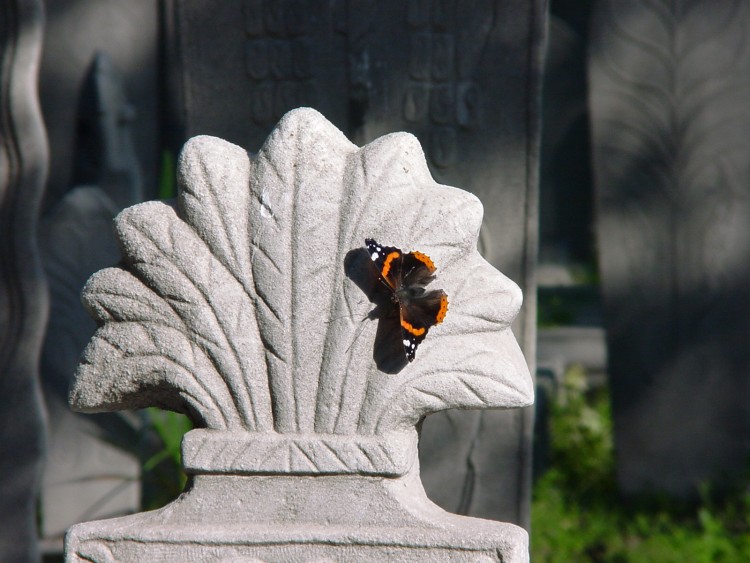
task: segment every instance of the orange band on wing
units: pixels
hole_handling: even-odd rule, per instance
[[[416,251],[410,253],[416,258],[425,264],[431,273],[435,271],[436,268],[430,257],[423,253]]]
[[[399,252],[391,252],[385,258],[381,272],[381,274],[384,278],[387,277],[391,267],[391,262],[396,259],[401,255]]]
[[[425,333],[426,329],[424,327],[420,328],[416,328],[412,325],[406,321],[402,319],[401,321],[401,325],[404,329],[410,333],[415,336],[420,336]]]
[[[444,293],[441,297],[440,309],[439,310],[436,317],[436,324],[442,323],[447,313],[448,307],[448,301],[447,297]]]

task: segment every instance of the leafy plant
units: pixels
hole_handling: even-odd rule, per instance
[[[189,418],[181,414],[152,407],[142,411],[144,440],[148,443],[145,448],[146,454],[142,455],[142,478],[143,482],[142,505],[147,510],[158,508],[166,504],[178,496],[184,488],[187,478],[182,468],[180,447],[183,435],[193,427]]]
[[[737,481],[730,491],[709,485],[704,486],[699,504],[653,495],[625,500],[618,496],[615,485],[611,416],[607,389],[592,391],[587,388],[584,370],[575,366],[566,373],[560,393],[551,407],[551,468],[535,484],[532,511],[531,560],[551,563],[576,561],[587,562],[685,562],[750,561],[750,474]]]

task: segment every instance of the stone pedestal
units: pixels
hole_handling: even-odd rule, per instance
[[[235,560],[272,561],[414,561],[524,561],[528,559],[526,531],[513,525],[458,516],[445,512],[427,499],[419,479],[418,467],[411,467],[402,476],[314,474],[308,461],[305,475],[194,475],[182,497],[167,507],[147,514],[76,526],[75,538],[68,543],[68,551],[76,554],[70,562],[95,560],[101,562],[161,560]],[[415,441],[410,439],[410,448],[401,452],[405,459],[414,461]],[[328,442],[323,448],[340,453]]]

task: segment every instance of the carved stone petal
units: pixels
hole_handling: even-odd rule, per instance
[[[484,261],[475,249],[483,210],[476,196],[434,182],[416,137],[403,133],[388,135],[358,149],[316,111],[303,108],[286,114],[255,158],[223,140],[202,136],[188,141],[179,162],[180,193],[176,209],[155,201],[124,210],[115,223],[128,276],[113,273],[93,277],[84,296],[87,306],[103,324],[85,354],[70,398],[75,408],[89,411],[152,403],[190,412],[202,427],[288,434],[383,435],[393,430],[406,431],[427,413],[452,408],[509,408],[530,404],[533,399],[531,377],[509,327],[522,304],[519,287]],[[376,323],[362,320],[374,308],[346,266],[368,237],[400,248],[428,253],[437,266],[437,280],[430,286],[446,290],[451,304],[445,322],[431,329],[415,360],[395,373],[386,373],[377,362]],[[142,318],[144,305],[155,302],[153,319]]]

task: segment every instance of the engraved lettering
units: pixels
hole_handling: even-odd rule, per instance
[[[285,18],[285,14],[286,2],[279,0],[271,0],[265,2],[264,9],[264,15],[265,27],[269,34],[277,36],[284,36],[286,31]]]
[[[457,153],[456,130],[452,127],[441,127],[433,130],[430,134],[431,157],[435,165],[441,167],[448,167],[454,165],[456,161]]]
[[[433,36],[432,49],[432,77],[437,80],[448,80],[452,78],[455,58],[454,53],[454,40],[451,34],[437,34]]]
[[[453,18],[454,10],[454,2],[451,0],[433,0],[432,7],[432,22],[436,29],[440,29],[443,30],[448,28]]]
[[[263,34],[264,30],[263,19],[263,4],[262,0],[246,0],[244,5],[245,29],[248,36],[257,36]]]
[[[292,66],[292,59],[291,46],[288,41],[277,40],[270,43],[269,49],[270,59],[270,71],[272,76],[277,79],[283,79],[291,76]]]
[[[410,73],[413,78],[420,80],[428,80],[430,75],[432,40],[430,34],[414,34],[411,39],[410,68]]]
[[[407,21],[408,25],[419,28],[420,27],[424,27],[428,25],[430,20],[430,7],[433,0],[408,0],[407,7]]]
[[[292,43],[293,61],[293,73],[296,78],[304,79],[312,76],[312,70],[314,57],[313,54],[314,48],[312,42],[308,40],[301,39],[296,40]]]
[[[260,80],[266,78],[269,70],[268,47],[268,41],[261,39],[247,40],[245,48],[245,59],[246,69],[248,73],[253,79]]]
[[[433,122],[437,124],[445,124],[452,123],[454,119],[455,100],[454,93],[454,87],[452,83],[433,87],[430,96],[430,116]]]
[[[413,84],[407,87],[404,95],[403,112],[404,117],[407,121],[418,122],[425,121],[428,113],[429,99],[429,95],[427,87],[419,84]]]
[[[276,92],[274,102],[274,119],[278,120],[282,116],[288,111],[300,105],[302,96],[300,94],[298,84],[290,81],[283,81],[276,84]]]
[[[475,84],[468,82],[458,84],[457,103],[456,111],[458,124],[466,128],[471,128],[476,127],[479,122],[479,109],[480,94],[479,89]]]
[[[285,11],[286,24],[286,28],[288,35],[293,37],[303,35],[308,31],[308,16],[311,12],[307,0],[292,0],[287,3],[287,7]]]
[[[264,82],[252,89],[251,96],[251,114],[255,122],[260,125],[268,125],[273,118],[273,89],[271,83]]]

